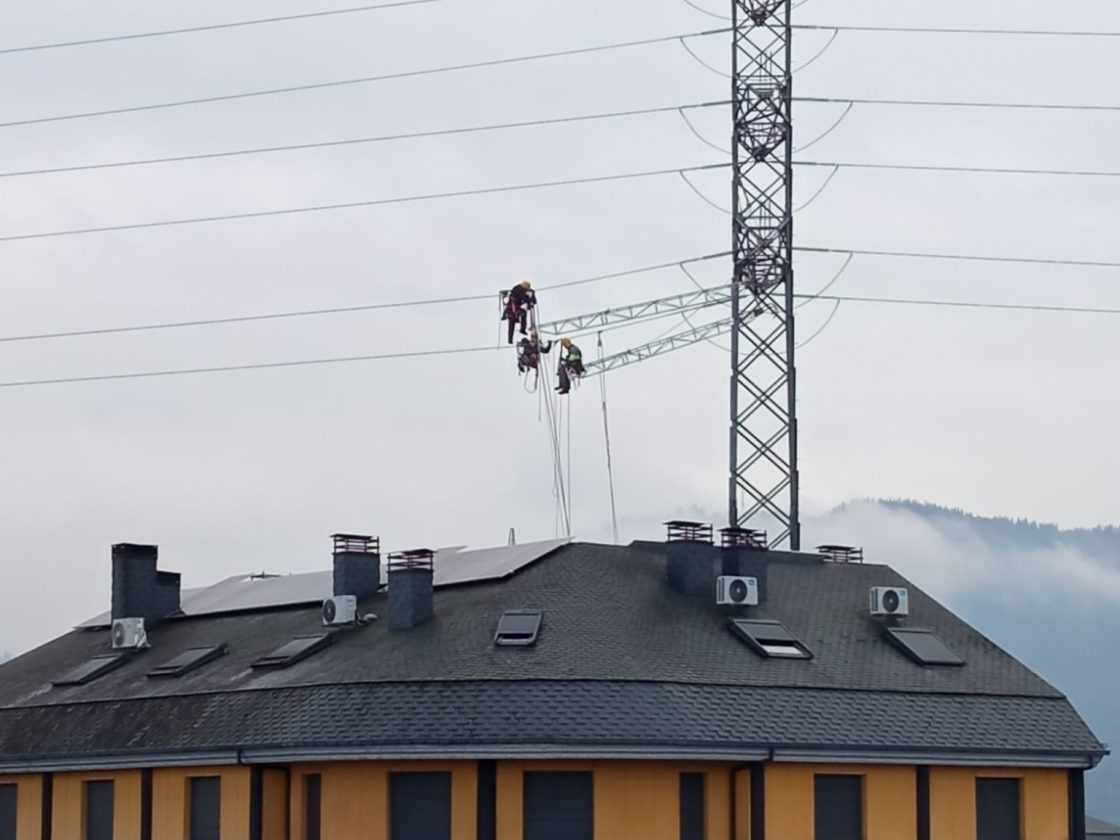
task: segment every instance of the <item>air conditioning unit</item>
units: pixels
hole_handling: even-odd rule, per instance
[[[357,598],[353,595],[344,595],[327,598],[322,604],[322,622],[325,626],[340,625],[346,625],[355,623],[357,616]]]
[[[113,620],[111,628],[111,641],[113,649],[141,649],[149,647],[146,635],[143,618],[123,618]]]
[[[754,606],[759,603],[757,579],[753,577],[737,576],[717,576],[716,599],[718,605]]]
[[[908,589],[900,587],[872,587],[870,591],[870,612],[872,616],[907,616],[909,611],[908,602]]]

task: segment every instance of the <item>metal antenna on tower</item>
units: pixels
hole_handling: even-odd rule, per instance
[[[800,548],[795,381],[793,282],[791,0],[732,0],[733,212],[732,358],[729,505],[729,525],[741,526],[759,514],[773,518],[778,524],[775,546],[787,540],[792,550]],[[740,511],[740,492],[746,505]]]

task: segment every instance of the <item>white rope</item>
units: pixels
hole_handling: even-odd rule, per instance
[[[606,460],[608,476],[613,540],[614,545],[619,545],[619,539],[612,457],[609,432],[606,386],[606,373],[599,377],[606,455]],[[604,357],[604,352],[601,332],[598,337],[598,359],[601,365]]]

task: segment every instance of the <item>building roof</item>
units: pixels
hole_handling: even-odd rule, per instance
[[[1115,825],[1101,820],[1086,816],[1086,836],[1098,840],[1120,840],[1120,826]]]
[[[253,669],[251,663],[296,636],[323,632],[318,604],[172,619],[148,632],[152,648],[85,686],[51,687],[50,680],[110,649],[107,629],[76,630],[0,667],[0,766],[107,766],[137,759],[174,763],[239,753],[241,760],[279,760],[278,756],[377,755],[670,755],[737,758],[798,757],[905,761],[919,755],[949,763],[1030,763],[1086,767],[1105,751],[1062,694],[886,566],[775,559],[768,567],[767,597],[749,617],[780,620],[812,652],[812,660],[761,658],[728,630],[727,613],[710,597],[684,596],[668,586],[659,543],[619,547],[571,543],[505,579],[436,589],[434,620],[415,628],[390,631],[384,621],[333,633],[334,645],[286,669]],[[911,626],[931,627],[966,663],[963,667],[921,667],[881,638],[882,627],[867,615],[869,586],[908,586]],[[504,609],[542,609],[540,637],[532,648],[495,647],[492,635]],[[229,653],[179,678],[151,679],[146,672],[192,647],[226,643]],[[362,602],[361,612],[386,613],[384,591]]]

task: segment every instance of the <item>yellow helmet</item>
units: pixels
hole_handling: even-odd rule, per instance
[[[572,344],[571,340],[566,337],[561,339],[561,345],[566,348],[569,348]]]
[[[521,288],[527,291],[531,289],[531,285],[530,281],[526,280],[520,284]]]

